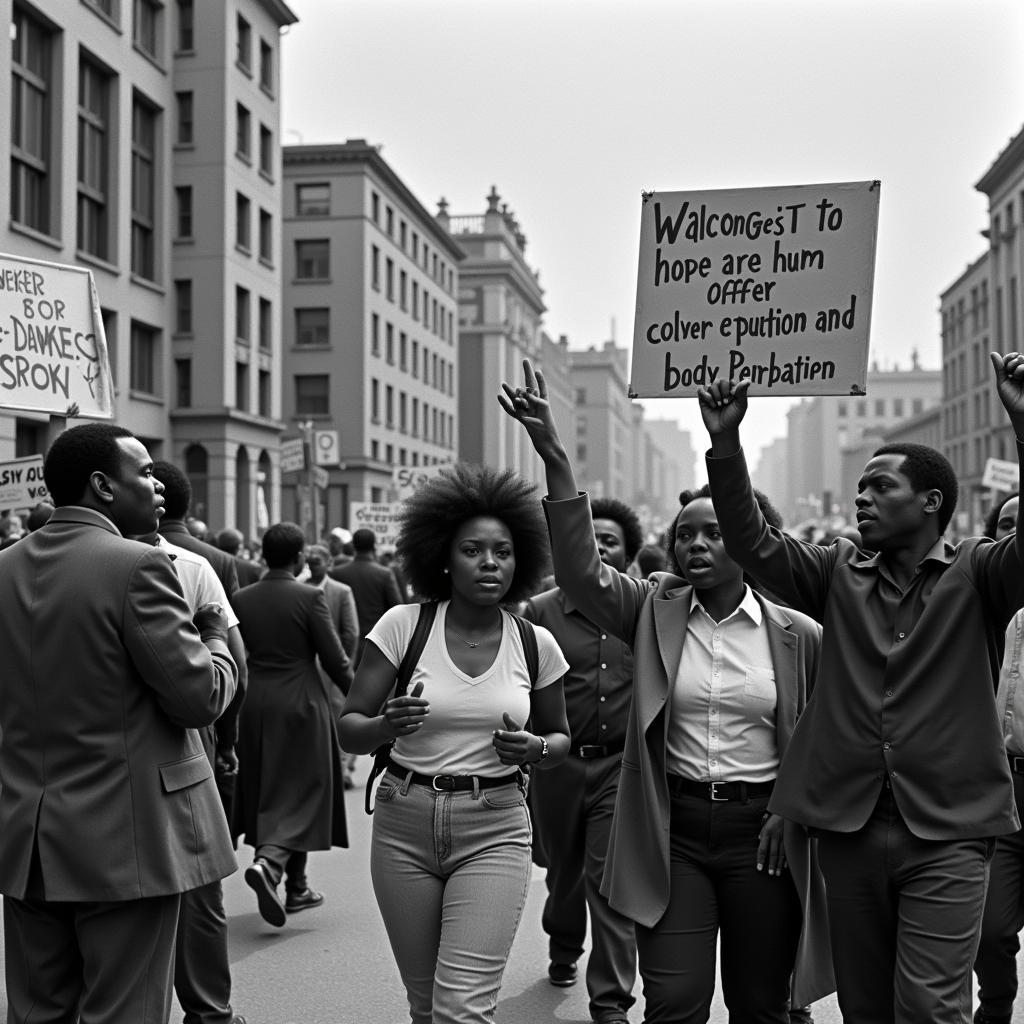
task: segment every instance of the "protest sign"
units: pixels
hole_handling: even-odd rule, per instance
[[[0,511],[19,509],[30,509],[40,502],[50,500],[43,478],[43,455],[35,455],[15,460],[0,462]]]
[[[683,397],[719,380],[750,381],[750,394],[790,395],[865,394],[880,184],[873,181],[808,186],[643,194],[636,313],[631,366],[630,397]]]
[[[403,506],[400,502],[382,503],[351,502],[349,513],[349,529],[353,531],[364,527],[375,532],[377,548],[393,548],[397,539],[399,515]]]
[[[427,466],[407,467],[394,467],[392,471],[392,485],[398,500],[404,501],[423,483],[440,475],[441,471],[450,467],[450,463]]]
[[[994,490],[1011,492],[1017,490],[1019,481],[1019,468],[1017,462],[989,457],[986,461],[981,485]]]
[[[113,388],[103,324],[98,298],[90,270],[0,254],[0,408],[39,411],[64,416],[72,403],[78,404],[78,416],[87,418],[110,418],[113,414]]]

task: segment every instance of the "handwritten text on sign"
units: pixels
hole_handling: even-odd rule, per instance
[[[40,454],[10,461],[0,462],[0,511],[15,509],[30,509],[40,502],[50,500],[43,478],[43,458]]]
[[[378,550],[393,548],[396,542],[402,506],[401,502],[383,503],[350,502],[349,529],[353,531],[366,527],[374,532]]]
[[[0,254],[0,407],[48,412],[63,415],[72,403],[78,403],[80,417],[109,418],[113,413],[113,392],[105,336],[94,284],[89,270]]]
[[[631,397],[681,397],[718,380],[749,381],[751,394],[865,394],[880,183],[864,182],[776,188],[645,194],[642,207],[639,268],[630,391]]]

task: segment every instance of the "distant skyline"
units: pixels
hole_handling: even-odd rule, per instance
[[[940,367],[939,296],[984,250],[988,205],[973,185],[1024,123],[1024,5],[1018,1],[752,0],[287,0],[299,20],[282,38],[282,145],[341,142],[360,137],[373,144],[429,212],[444,196],[453,215],[482,213],[492,184],[518,219],[527,238],[526,257],[545,291],[545,331],[579,349],[614,340],[630,349],[635,305],[641,192],[881,179],[882,185],[870,356],[884,368],[909,367],[914,350],[928,369]],[[785,412],[794,399],[754,399],[744,436],[749,454],[785,432]],[[694,399],[644,401],[650,418],[675,418],[691,433],[699,457],[706,441]]]

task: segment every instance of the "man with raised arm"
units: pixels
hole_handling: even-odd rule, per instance
[[[994,697],[1001,637],[1021,599],[1024,523],[1000,543],[972,536],[954,547],[941,539],[955,509],[958,481],[944,456],[921,444],[891,444],[876,450],[858,482],[857,521],[863,548],[843,537],[826,547],[799,541],[767,525],[754,500],[738,433],[747,407],[747,384],[724,381],[699,390],[699,402],[712,444],[705,463],[728,554],[784,602],[816,618],[824,627],[820,666],[814,690],[783,760],[769,808],[816,833],[826,885],[840,1008],[847,1024],[969,1021],[971,976],[994,838],[1019,828]],[[1024,356],[992,354],[997,390],[1018,440],[1018,458],[1024,433]]]

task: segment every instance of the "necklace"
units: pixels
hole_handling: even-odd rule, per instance
[[[448,632],[456,639],[462,642],[468,647],[472,649],[476,649],[496,631],[493,628],[477,641],[469,641],[455,633],[448,625],[447,628]],[[499,621],[497,628],[500,630],[501,624]]]

